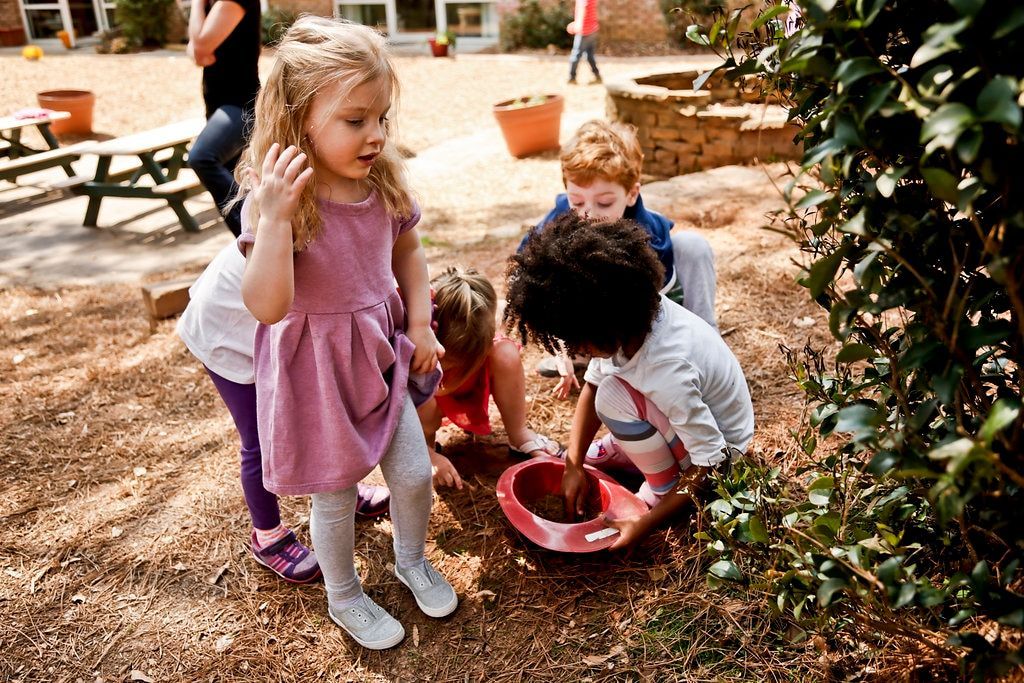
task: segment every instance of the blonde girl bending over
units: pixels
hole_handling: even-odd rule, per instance
[[[378,464],[393,494],[391,512],[394,529],[395,574],[412,592],[421,610],[435,618],[452,613],[458,601],[454,590],[423,556],[432,494],[430,460],[412,399],[428,397],[439,380],[438,360],[444,353],[431,328],[431,307],[425,258],[415,226],[421,215],[411,195],[400,160],[388,138],[388,114],[398,93],[398,80],[383,38],[369,27],[317,17],[303,17],[288,30],[278,47],[276,61],[258,99],[252,141],[237,172],[245,199],[240,247],[247,259],[242,285],[243,302],[259,323],[255,337],[255,375],[265,486],[276,494],[312,496],[311,536],[325,581],[330,617],[366,648],[383,649],[396,645],[405,635],[400,623],[363,593],[353,562],[356,483]]]
[[[519,344],[496,330],[497,295],[490,281],[475,269],[452,266],[431,281],[435,305],[434,319],[437,325],[437,334],[446,349],[441,363],[444,373],[441,385],[434,397],[418,408],[430,454],[435,484],[462,488],[461,477],[448,458],[436,451],[435,436],[443,418],[447,418],[455,425],[473,434],[490,435],[489,400],[492,396],[499,412],[513,452],[528,456],[560,455],[562,450],[558,443],[528,428],[526,416],[525,380]]]

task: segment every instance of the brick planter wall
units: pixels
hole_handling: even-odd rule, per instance
[[[694,69],[648,74],[606,82],[608,118],[636,126],[645,157],[644,173],[657,177],[668,177],[725,165],[801,158],[801,148],[792,142],[798,127],[787,123],[787,110],[775,104],[762,102],[756,89],[742,87],[713,76],[699,92],[691,88],[700,71]]]
[[[609,46],[614,45],[633,46],[664,45],[668,37],[667,22],[661,9],[659,0],[599,0],[600,39],[599,50],[601,45]]]

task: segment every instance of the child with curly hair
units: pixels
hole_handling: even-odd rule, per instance
[[[556,197],[555,206],[533,230],[524,237],[519,247],[520,253],[533,237],[561,215],[573,212],[594,220],[614,221],[623,218],[634,221],[648,233],[648,245],[656,254],[664,269],[660,292],[690,310],[717,329],[714,307],[716,283],[713,251],[704,236],[692,231],[679,231],[670,235],[673,222],[661,214],[646,208],[640,193],[640,180],[644,156],[634,126],[601,120],[593,120],[583,124],[561,149],[560,161],[565,192]],[[571,389],[578,386],[572,366],[564,355],[542,360],[537,372],[543,376],[562,376],[553,393],[560,398],[567,398]],[[586,359],[576,358],[577,365],[585,365]]]
[[[638,494],[651,509],[639,518],[605,520],[621,534],[611,548],[629,548],[681,511],[710,469],[743,453],[753,437],[754,418],[750,395],[740,364],[716,331],[702,319],[660,293],[665,271],[654,251],[645,247],[650,238],[641,228],[626,219],[593,222],[569,212],[532,237],[524,250],[509,261],[506,319],[525,341],[532,338],[552,353],[561,345],[571,353],[591,355],[574,415],[562,487],[569,512],[582,513],[587,487],[583,463],[605,468],[622,465],[635,467],[646,479]],[[611,434],[591,442],[603,423]]]
[[[493,396],[513,451],[532,456],[562,454],[562,449],[556,442],[529,429],[526,417],[525,382],[519,344],[496,330],[497,295],[490,281],[475,269],[452,266],[431,281],[434,297],[434,320],[437,326],[437,338],[446,350],[442,359],[443,379],[435,396],[418,409],[430,453],[435,484],[462,488],[461,477],[448,458],[436,451],[435,438],[443,417],[472,434],[486,435],[491,433],[489,398]]]

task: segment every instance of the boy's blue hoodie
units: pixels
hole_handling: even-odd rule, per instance
[[[637,200],[633,206],[626,208],[622,217],[632,220],[637,223],[648,232],[651,238],[651,245],[665,269],[665,277],[664,284],[668,284],[672,277],[674,269],[674,259],[670,234],[673,222],[657,212],[647,210],[644,206],[642,197],[638,195]],[[523,238],[516,252],[521,252],[532,235],[536,232],[541,230],[549,223],[559,216],[571,210],[566,193],[562,193],[556,197],[555,206],[541,221],[538,225],[527,233]]]

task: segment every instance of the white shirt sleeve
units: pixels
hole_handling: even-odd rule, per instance
[[[701,390],[701,379],[696,369],[687,360],[673,359],[660,362],[648,368],[646,373],[649,378],[657,378],[647,396],[667,417],[676,435],[680,438],[694,465],[706,467],[715,466],[727,458],[725,451],[727,443],[709,407],[703,398]]]

